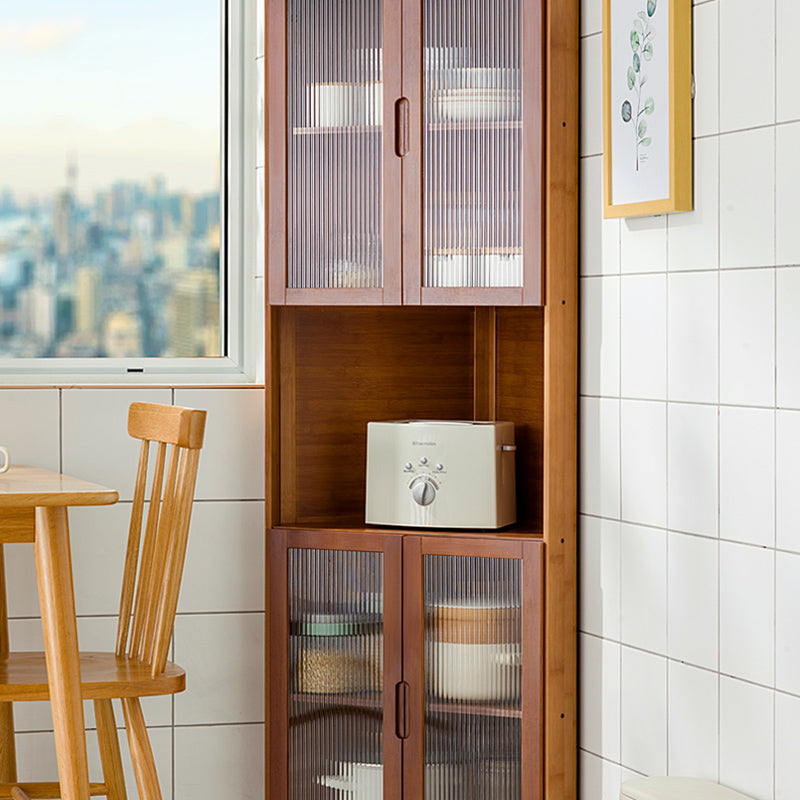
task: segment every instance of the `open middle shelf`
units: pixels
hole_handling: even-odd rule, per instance
[[[467,420],[509,420],[515,426],[517,523],[496,533],[500,536],[521,535],[541,536],[543,507],[542,453],[544,432],[544,314],[542,309],[479,307],[286,307],[269,308],[270,374],[268,397],[272,436],[269,446],[270,527],[289,526],[310,529],[346,529],[382,532],[364,525],[367,422],[398,419]],[[465,536],[482,535],[464,531]]]

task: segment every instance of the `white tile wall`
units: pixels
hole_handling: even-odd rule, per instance
[[[787,408],[800,408],[800,372],[797,368],[797,356],[800,351],[800,285],[800,268],[794,267],[777,270],[777,279],[776,293],[777,300],[776,323],[777,406]],[[795,223],[787,221],[787,226],[798,227]]]
[[[800,697],[777,693],[775,700],[775,800],[793,800],[797,795],[798,786],[800,786],[800,759],[796,756],[800,750]]]
[[[775,465],[774,425],[775,411],[767,409],[723,407],[720,412],[720,538],[774,547]]]
[[[668,317],[667,324],[668,346],[668,395],[670,400],[706,403],[716,403],[718,398],[718,272],[691,272],[687,273],[670,274],[668,278]]]
[[[800,493],[797,489],[800,485],[800,412],[777,410],[776,415],[776,541],[778,548],[800,553]]]
[[[626,644],[649,651],[665,654],[667,649],[667,586],[666,533],[661,530],[623,524],[621,530],[621,601],[622,641]]]
[[[722,271],[720,278],[720,401],[727,404],[770,406],[774,404],[775,328],[775,270],[750,270]]]
[[[669,737],[669,774],[679,776],[690,776],[716,781],[718,777],[718,674],[673,661],[669,665],[669,685],[668,689],[669,705],[668,717]]]
[[[668,526],[673,530],[713,536],[717,533],[718,490],[717,484],[718,430],[718,416],[716,407],[708,405],[670,404],[668,414]]]
[[[776,642],[775,665],[775,682],[778,689],[800,696],[800,555],[778,552],[776,556],[775,595],[776,600],[775,617],[775,638]]]
[[[720,680],[720,782],[758,800],[773,797],[774,729],[774,693],[763,687],[740,681],[721,675]]]
[[[792,78],[800,67],[800,53],[793,44],[800,35],[800,5],[793,0],[776,0],[776,92],[777,122],[783,122],[800,118],[800,87]]]
[[[667,326],[666,275],[622,276],[621,281],[620,313],[621,317],[621,391],[623,397],[654,399],[666,399],[667,373]]]
[[[720,166],[719,199],[720,215],[720,264],[723,268],[772,265],[774,261],[775,223],[774,201],[775,185],[775,128],[768,127],[719,137]]]
[[[620,521],[584,516],[580,520],[579,540],[580,630],[612,640],[619,640],[621,635]]]
[[[750,0],[725,0],[719,3],[720,125],[723,132],[773,123],[775,118],[775,28],[774,3],[759,3],[755,8]]]
[[[623,400],[621,404],[621,486],[622,520],[665,528],[667,503],[666,490],[667,460],[667,408],[666,403]]]
[[[135,400],[191,405],[208,410],[207,431],[176,628],[174,659],[187,670],[187,690],[175,698],[150,698],[143,702],[165,800],[210,800],[217,797],[258,798],[264,797],[264,639],[264,518],[263,389],[0,389],[0,436],[22,460],[75,474],[118,488],[123,501],[114,506],[69,512],[80,644],[86,649],[113,649],[120,583],[138,444],[126,435],[127,404]],[[7,545],[6,549],[11,641],[16,649],[42,648],[32,549],[29,545]],[[47,703],[18,704],[15,711],[20,772],[33,779],[55,778],[51,715]],[[87,735],[93,779],[100,780],[95,733]],[[125,738],[122,732],[124,767],[131,797],[137,796]],[[91,704],[85,704],[86,725],[95,725]],[[45,432],[42,436],[25,435],[34,427]],[[1,420],[15,420],[4,434]],[[117,723],[122,724],[121,710],[117,708]]]
[[[624,647],[622,651],[621,690],[621,747],[622,763],[637,772],[664,775],[667,771],[667,665],[664,659],[648,653]]]
[[[800,202],[800,91],[795,77],[800,65],[800,4],[796,1],[704,0],[694,3],[694,212],[612,221],[602,220],[602,141],[596,97],[583,97],[581,232],[592,231],[591,243],[581,251],[583,329],[581,387],[580,630],[592,640],[581,668],[581,685],[606,696],[582,697],[595,737],[582,743],[580,800],[618,800],[619,782],[633,772],[697,776],[721,781],[759,800],[795,800],[800,784],[800,639],[800,490]],[[602,0],[582,0],[583,68],[597,80]],[[620,686],[611,685],[601,654],[621,646]],[[596,733],[615,728],[619,701],[620,746]],[[619,323],[613,319],[613,287],[619,281]],[[610,351],[619,333],[619,369]],[[602,674],[587,675],[600,661]]]
[[[720,651],[719,666],[722,673],[771,687],[774,681],[774,636],[775,626],[774,551],[745,545],[721,542],[719,561],[720,566],[719,621]]]
[[[580,662],[584,667],[581,674],[580,693],[582,700],[580,707],[580,746],[592,753],[605,753],[607,757],[619,762],[620,734],[620,646],[614,642],[583,634],[580,638],[579,649]]]
[[[580,340],[581,362],[581,384],[586,395],[609,396],[618,395],[620,383],[620,279],[616,277],[581,278],[580,285],[582,306]]]
[[[714,670],[718,662],[718,543],[711,539],[670,532],[668,542],[668,655],[673,659]]]

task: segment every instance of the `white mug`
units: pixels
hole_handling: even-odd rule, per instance
[[[5,473],[9,468],[11,464],[10,459],[9,451],[4,447],[0,446],[0,453],[2,453],[4,457],[4,463],[2,467],[0,467],[0,474]]]

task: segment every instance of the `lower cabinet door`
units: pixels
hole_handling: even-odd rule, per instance
[[[542,542],[498,537],[277,529],[270,534],[267,680],[269,800],[542,800],[542,628]]]
[[[275,530],[270,538],[269,676],[269,783],[271,800],[329,800],[333,798],[400,799],[402,795],[401,753],[402,741],[397,734],[397,687],[401,680],[402,612],[402,538],[394,535]]]
[[[542,543],[516,540],[411,536],[404,540],[404,677],[406,688],[404,759],[404,797],[428,800],[540,800],[542,796],[541,673]]]

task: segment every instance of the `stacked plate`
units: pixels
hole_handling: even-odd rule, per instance
[[[443,91],[437,101],[437,110],[442,121],[457,122],[480,121],[506,121],[518,117],[520,108],[520,93],[518,89],[496,88],[481,88],[463,87]]]

